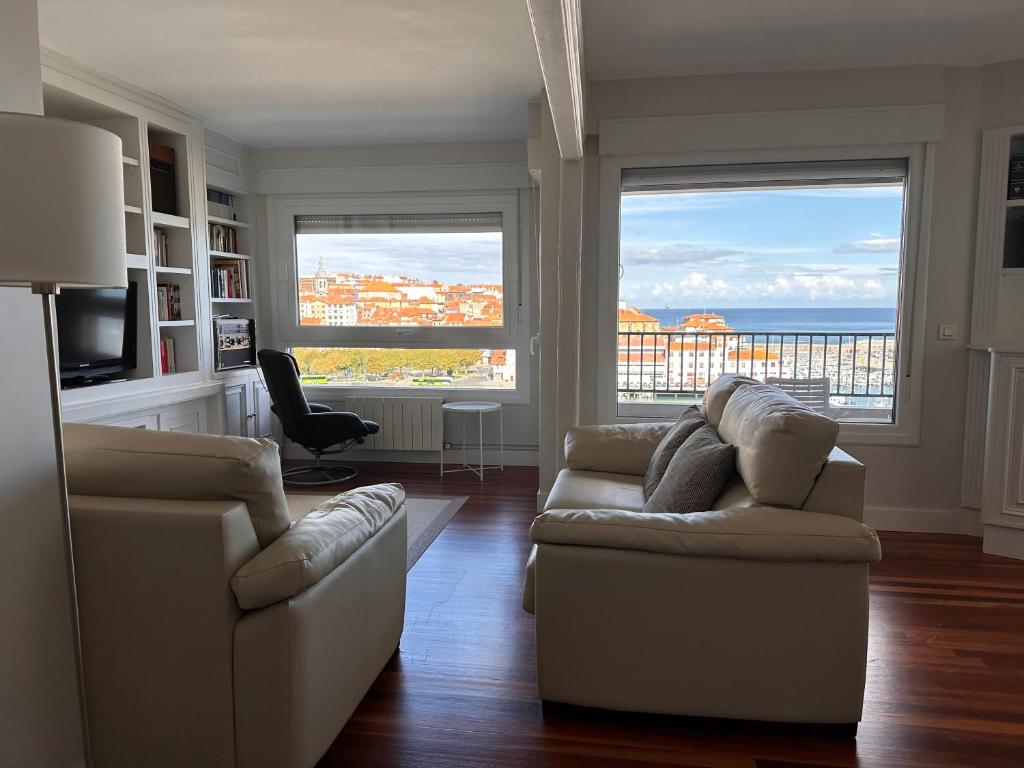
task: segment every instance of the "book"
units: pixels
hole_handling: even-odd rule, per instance
[[[153,236],[153,240],[154,262],[156,266],[168,266],[169,250],[169,241],[166,231],[158,227],[154,227]]]
[[[161,283],[157,285],[157,312],[159,321],[178,321],[182,319],[181,312],[180,286],[176,284],[166,283]]]
[[[248,264],[245,260],[220,258],[213,261],[211,268],[211,293],[214,298],[250,299],[248,280]]]
[[[161,373],[166,374],[172,374],[176,372],[176,368],[174,344],[174,339],[171,337],[161,337],[160,342],[160,357]]]
[[[226,219],[235,220],[236,214],[234,196],[208,187],[207,192],[207,205],[208,215]]]
[[[216,224],[211,224],[209,241],[211,250],[232,253],[237,253],[237,236],[235,231],[232,227]]]

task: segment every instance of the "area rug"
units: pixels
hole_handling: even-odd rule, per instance
[[[435,496],[419,495],[406,497],[406,508],[408,535],[407,552],[407,570],[411,569],[415,563],[446,526],[467,500],[469,496]],[[331,498],[336,494],[316,494],[289,492],[286,496],[290,516],[293,521],[302,517],[318,504]]]

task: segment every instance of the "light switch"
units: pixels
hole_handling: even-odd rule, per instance
[[[939,324],[938,335],[939,340],[949,341],[956,340],[958,336],[958,326],[954,324]]]

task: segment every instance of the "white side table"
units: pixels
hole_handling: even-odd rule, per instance
[[[469,471],[475,473],[483,482],[485,470],[503,470],[503,416],[501,403],[480,401],[463,401],[442,404],[442,410],[463,416],[462,431],[462,460],[461,465],[454,469],[445,470],[444,461],[445,451],[442,437],[440,475],[463,471]],[[499,424],[499,464],[485,466],[483,460],[483,414],[497,411]],[[479,466],[471,466],[467,462],[466,422],[470,420],[474,413],[478,418],[478,432]]]

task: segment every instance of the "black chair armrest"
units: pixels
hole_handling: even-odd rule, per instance
[[[311,413],[320,413],[333,412],[333,409],[329,406],[323,404],[310,402],[308,404]]]

